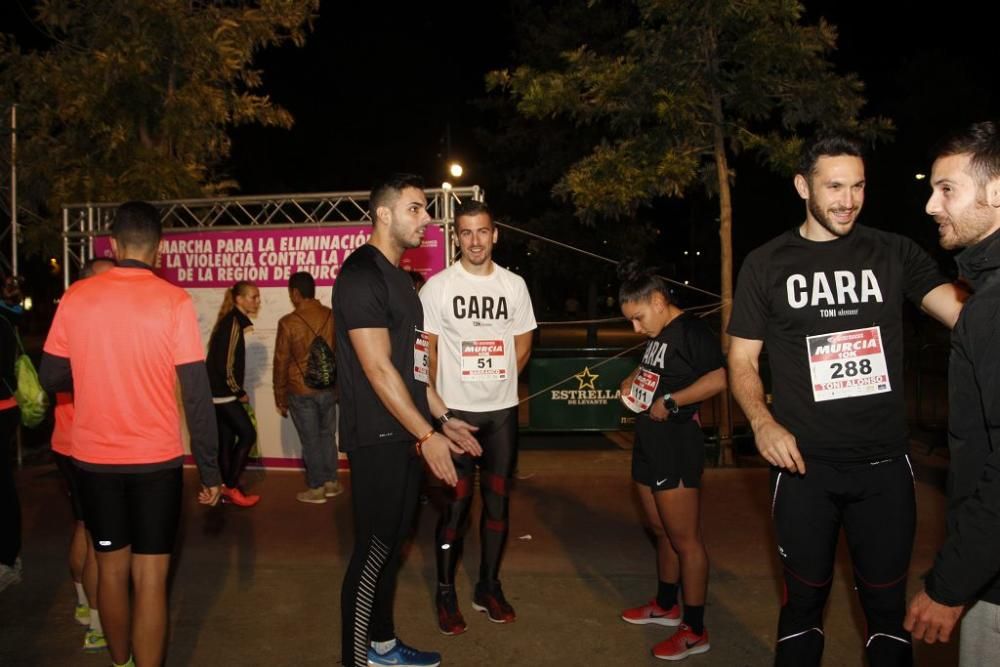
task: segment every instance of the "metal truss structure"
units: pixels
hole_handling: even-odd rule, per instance
[[[150,202],[159,210],[165,233],[189,232],[195,229],[210,228],[217,230],[234,229],[263,225],[274,227],[323,227],[367,224],[371,222],[369,211],[369,192],[343,192],[231,197]],[[93,238],[109,232],[118,203],[72,204],[63,207],[63,251],[64,287],[68,286],[87,260],[93,257]],[[476,185],[468,188],[432,189],[425,190],[433,223],[443,226],[449,265],[452,261],[454,251],[451,237],[455,206],[466,199],[484,200],[484,191]]]

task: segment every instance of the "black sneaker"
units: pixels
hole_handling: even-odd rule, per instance
[[[438,616],[439,629],[442,634],[451,636],[461,634],[467,630],[467,626],[463,616],[458,607],[456,595],[453,586],[445,590],[439,588],[436,599],[436,604]]]
[[[497,623],[508,623],[516,620],[516,614],[512,607],[505,598],[499,582],[489,585],[477,584],[472,607],[477,611],[486,613],[490,621]]]

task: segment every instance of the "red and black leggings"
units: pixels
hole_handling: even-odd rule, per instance
[[[453,584],[458,561],[460,557],[472,499],[475,467],[480,466],[480,488],[483,504],[480,526],[482,553],[480,565],[479,583],[485,585],[498,583],[500,562],[509,531],[508,525],[510,481],[516,464],[518,423],[516,406],[500,410],[484,412],[453,411],[455,416],[480,428],[476,435],[484,452],[478,460],[466,455],[454,458],[458,480],[440,517],[436,533],[437,572],[439,584]]]
[[[871,667],[912,666],[911,635],[903,629],[907,577],[915,530],[914,478],[908,457],[903,456],[877,461],[841,464],[807,459],[805,476],[776,470],[771,472],[772,516],[784,571],[784,597],[780,614],[775,665],[805,667],[820,664],[824,642],[822,616],[831,585],[837,543],[843,526],[853,565],[856,586],[866,618],[866,650]]]

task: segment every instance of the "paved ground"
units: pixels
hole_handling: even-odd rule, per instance
[[[422,648],[443,651],[447,667],[482,665],[553,666],[559,665],[634,666],[660,664],[649,656],[649,648],[667,634],[662,630],[630,626],[617,619],[621,608],[649,599],[655,588],[653,551],[639,525],[628,479],[629,452],[612,447],[592,451],[523,451],[512,506],[512,532],[503,572],[505,589],[519,616],[516,624],[493,626],[467,604],[478,563],[477,538],[470,537],[458,584],[471,630],[458,638],[438,634],[433,612],[433,506],[424,506],[400,580],[397,601],[397,630],[405,640]],[[339,591],[349,547],[351,530],[348,493],[321,506],[305,506],[293,500],[302,478],[296,473],[253,472],[251,486],[264,497],[256,509],[202,508],[194,502],[195,476],[188,471],[181,544],[173,575],[168,665],[336,665],[339,659]],[[768,517],[767,470],[753,467],[708,470],[705,481],[704,526],[712,567],[707,618],[713,650],[688,660],[689,665],[758,666],[770,664],[779,592]],[[83,630],[72,620],[73,595],[64,560],[72,520],[53,465],[27,467],[18,477],[25,518],[24,582],[0,594],[0,665],[107,665],[107,655],[85,655],[79,650]],[[864,664],[860,636],[861,617],[852,589],[849,560],[842,549],[826,621],[826,666]],[[936,457],[917,455],[919,529],[910,586],[915,588],[942,537],[942,461]],[[917,650],[917,665],[955,665],[954,646]]]

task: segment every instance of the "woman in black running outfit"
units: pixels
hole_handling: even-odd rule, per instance
[[[726,388],[726,374],[718,340],[701,320],[688,314],[672,303],[666,281],[657,275],[639,272],[633,263],[623,264],[618,271],[622,281],[619,298],[623,315],[632,322],[635,331],[650,337],[638,368],[623,381],[621,389],[622,402],[637,414],[632,466],[632,475],[648,526],[655,537],[659,583],[656,597],[645,605],[625,610],[621,618],[632,624],[654,624],[680,627],[671,637],[653,647],[653,656],[675,661],[710,649],[703,617],[708,575],[708,561],[700,530],[700,485],[704,462],[704,440],[697,414],[699,403]],[[683,616],[678,603],[678,587],[683,591]]]
[[[244,494],[239,485],[240,477],[247,463],[250,452],[256,440],[256,429],[245,406],[250,400],[243,386],[245,369],[245,331],[253,326],[250,316],[256,316],[260,306],[259,288],[252,282],[240,281],[228,289],[210,338],[206,360],[219,432],[219,467],[223,482],[222,491],[223,501],[242,507],[252,507],[260,501],[260,496]]]

